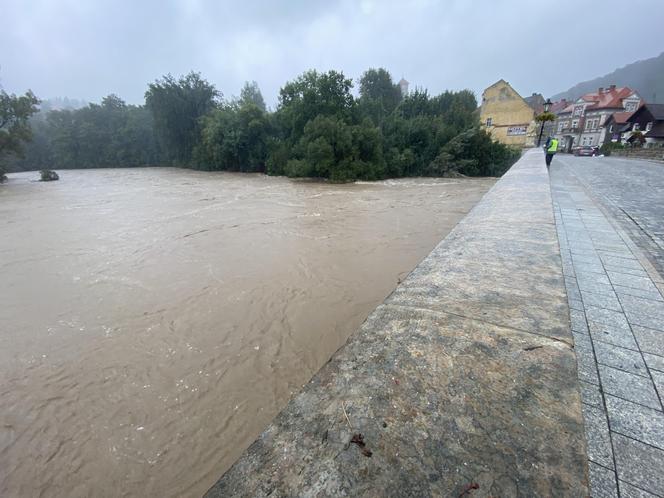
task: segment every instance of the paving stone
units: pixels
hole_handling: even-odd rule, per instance
[[[584,310],[584,306],[582,301],[580,300],[573,299],[569,299],[569,303],[570,309],[583,312]]]
[[[603,271],[603,269],[600,273],[594,272],[587,272],[583,270],[583,268],[576,264],[575,265],[576,279],[577,283],[581,289],[583,289],[582,284],[586,283],[592,285],[596,285],[611,286],[611,282],[608,277]]]
[[[632,330],[641,351],[655,354],[660,356],[664,356],[664,332],[656,330],[635,325],[633,325]]]
[[[604,268],[606,272],[620,273],[630,275],[649,278],[648,273],[644,270],[640,268],[621,267],[605,264]]]
[[[652,494],[648,492],[638,488],[624,481],[620,481],[619,484],[620,490],[620,494],[621,498],[658,498],[657,495]]]
[[[613,455],[608,425],[605,412],[602,408],[598,408],[584,404],[583,411],[585,430],[588,447],[588,459],[607,468],[614,469],[613,459]]]
[[[567,295],[568,299],[581,300],[582,300],[582,296],[580,291],[577,286],[573,286],[575,287],[566,287]]]
[[[593,292],[583,291],[581,292],[584,305],[622,312],[622,308],[620,303],[614,293],[608,294],[598,294]]]
[[[637,259],[633,257],[625,258],[614,256],[601,254],[600,257],[604,264],[610,266],[620,268],[630,268],[640,270],[643,268]]]
[[[612,284],[643,290],[656,292],[657,289],[649,277],[643,277],[625,274],[626,273],[607,272],[609,278]]]
[[[646,309],[637,311],[631,310],[625,310],[625,313],[630,324],[646,327],[664,332],[664,318],[650,313]]]
[[[646,367],[640,352],[597,341],[594,345],[594,350],[598,363],[616,368],[642,376],[648,377],[649,375]]]
[[[611,430],[641,441],[664,450],[664,412],[645,407],[610,395],[606,395],[605,399]]]
[[[603,408],[603,398],[598,385],[583,381],[580,381],[579,383],[581,390],[582,401],[587,404],[599,408]]]
[[[650,378],[643,377],[610,367],[603,365],[598,365],[603,392],[620,397],[655,409],[661,409],[661,405],[653,384]]]
[[[630,483],[638,483],[639,487],[657,495],[664,496],[664,451],[618,434],[613,434],[613,440],[618,476],[620,480]]]
[[[603,266],[601,260],[598,255],[585,255],[575,254],[571,256],[575,266],[585,264],[599,266]]]
[[[588,326],[586,322],[585,313],[581,311],[571,309],[570,312],[570,324],[573,331],[585,332],[586,334],[588,331]]]
[[[614,289],[612,285],[600,282],[588,279],[584,280],[578,280],[578,286],[581,291],[587,291],[591,292],[608,294],[613,295],[614,293]]]
[[[624,245],[607,245],[595,244],[596,251],[600,257],[603,255],[614,256],[628,258],[633,256],[632,252]]]
[[[588,321],[605,324],[612,327],[625,329],[628,330],[629,326],[624,314],[620,312],[592,306],[586,306],[585,314]]]
[[[664,373],[655,371],[651,371],[652,378],[660,397],[660,400],[664,400]]]
[[[630,323],[664,331],[664,302],[660,301],[655,301],[627,295],[623,295],[620,299],[621,304]]]
[[[664,357],[644,352],[643,357],[649,369],[664,372]]]
[[[574,339],[575,348],[578,346],[586,347],[592,350],[592,344],[590,336],[586,333],[576,331],[572,330],[573,339]]]
[[[653,291],[649,290],[638,289],[614,284],[613,288],[615,292],[619,298],[624,295],[634,296],[652,300],[663,301],[664,299],[658,290]]]
[[[577,375],[579,380],[587,382],[592,384],[599,385],[599,378],[596,364],[590,343],[586,344],[582,342],[576,341],[575,344],[575,350],[577,361]]]
[[[611,326],[600,323],[590,322],[589,325],[589,331],[593,341],[600,341],[626,348],[636,350],[638,347],[631,330],[628,328]]]
[[[616,475],[614,471],[599,465],[591,461],[589,464],[589,472],[590,490],[592,498],[619,498],[616,482]]]

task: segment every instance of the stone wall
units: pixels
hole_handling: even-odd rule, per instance
[[[207,497],[367,496],[587,496],[587,459],[572,337],[548,179],[541,150],[529,150],[466,217],[368,318],[364,324],[285,408],[226,474],[209,491]]]
[[[655,148],[616,149],[612,151],[612,155],[618,157],[625,157],[652,160],[664,161],[664,148],[659,147]]]

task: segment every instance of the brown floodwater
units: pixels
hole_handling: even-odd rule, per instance
[[[493,179],[413,179],[341,185],[314,183],[262,176],[156,168],[62,171],[58,182],[37,183],[37,173],[14,174],[0,189],[0,497],[201,496],[235,460],[291,397],[331,356],[407,273],[443,238],[493,184]]]

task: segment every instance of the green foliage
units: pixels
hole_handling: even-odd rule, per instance
[[[428,173],[434,176],[446,176],[452,172],[456,172],[468,176],[501,176],[520,156],[519,150],[493,141],[488,133],[476,126],[461,133],[442,148],[440,154],[430,163]]]
[[[381,125],[387,116],[391,114],[401,102],[402,96],[399,86],[393,83],[391,76],[384,68],[372,69],[366,71],[362,76],[360,80],[360,97],[358,102],[360,115],[370,119],[376,126]]]
[[[145,106],[129,106],[114,94],[84,108],[42,112],[31,120],[34,138],[23,160],[14,160],[13,169],[75,168],[146,165],[164,163],[210,170],[225,170],[328,179],[337,183],[358,179],[373,180],[400,176],[501,175],[518,156],[518,152],[495,142],[478,128],[477,103],[474,94],[467,90],[431,95],[425,90],[417,89],[404,97],[386,69],[368,69],[359,80],[359,99],[352,96],[352,81],[339,72],[308,71],[283,86],[276,112],[268,112],[256,82],[245,84],[238,99],[223,103],[215,87],[193,72],[178,79],[168,75],[148,86]]]
[[[46,169],[44,170],[40,170],[40,181],[46,182],[47,181],[54,181],[59,180],[59,176],[55,171]]]
[[[628,142],[634,146],[634,145],[638,146],[642,146],[645,142],[645,138],[643,133],[639,130],[635,130],[637,131],[633,131],[628,139]]]
[[[152,115],[146,108],[128,105],[115,95],[109,95],[103,99],[101,104],[92,104],[77,110],[53,110],[36,116],[31,121],[34,138],[27,150],[23,159],[15,161],[11,164],[13,170],[47,169],[53,167],[61,169],[116,167],[124,167],[157,164],[159,160],[156,142],[154,136]]]
[[[199,73],[192,72],[177,79],[169,74],[149,85],[148,89],[145,94],[146,106],[152,114],[154,121],[154,129],[160,145],[163,149],[165,159],[176,165],[186,165],[190,163],[193,150],[199,139],[201,130],[201,118],[215,108],[217,104],[217,100],[221,95],[212,84],[203,79]]]
[[[261,92],[256,81],[246,82],[241,91],[240,102],[243,105],[250,104],[254,105],[264,112],[266,111],[266,106]]]
[[[228,170],[246,172],[265,171],[268,141],[270,134],[270,125],[266,112],[248,100],[223,106],[213,111],[202,119],[200,140],[194,151],[195,162],[198,168],[209,170]]]
[[[279,105],[276,114],[277,121],[283,133],[284,137],[292,146],[303,136],[305,125],[319,116],[334,117],[347,122],[351,119],[355,101],[351,93],[352,81],[339,72],[333,71],[322,73],[312,70],[306,72],[293,81],[288,83],[280,90]]]
[[[327,178],[335,182],[344,182],[358,179],[375,180],[385,177],[385,166],[382,155],[382,137],[379,130],[368,119],[357,125],[350,125],[337,117],[318,116],[305,126],[304,134],[294,149],[294,157],[287,162],[285,172],[287,176],[299,176]]]
[[[4,90],[0,89],[0,182],[6,180],[4,162],[9,155],[22,155],[24,143],[32,139],[32,132],[29,123],[29,118],[37,112],[37,106],[40,102],[30,90],[25,95],[19,96],[7,94]]]
[[[614,150],[620,150],[625,148],[624,144],[623,144],[619,142],[605,142],[600,148],[600,153],[606,156],[610,156]]]
[[[536,121],[541,123],[546,122],[552,122],[556,120],[556,115],[550,112],[545,112],[536,116],[535,119]]]

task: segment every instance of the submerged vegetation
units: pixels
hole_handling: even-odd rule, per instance
[[[256,172],[294,177],[317,177],[341,182],[359,179],[371,180],[407,176],[445,176],[449,175],[494,176],[503,174],[519,155],[518,151],[493,141],[490,136],[479,128],[476,99],[471,91],[447,92],[434,96],[420,88],[404,96],[385,69],[369,69],[359,79],[359,97],[353,96],[353,81],[337,71],[308,71],[282,86],[276,110],[268,111],[256,82],[245,84],[239,98],[225,100],[216,88],[195,72],[179,78],[168,75],[148,85],[144,106],[129,105],[115,95],[106,96],[102,102],[78,109],[51,110],[37,114],[31,121],[34,139],[27,147],[23,158],[16,157],[10,164],[12,170],[63,168],[125,167],[163,164],[209,170]]]

